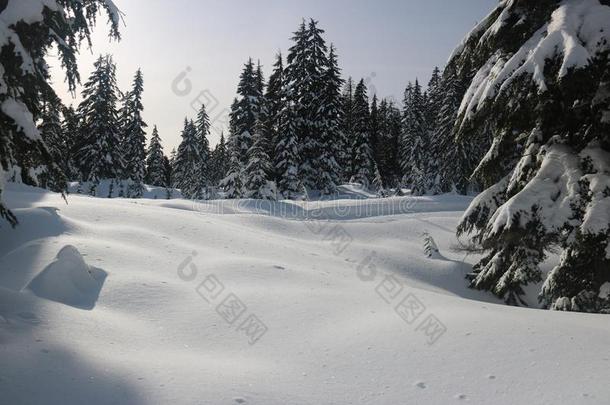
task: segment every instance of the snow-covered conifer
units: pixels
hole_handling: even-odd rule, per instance
[[[131,180],[128,191],[128,196],[135,198],[141,197],[143,193],[143,184],[146,173],[146,136],[145,129],[148,125],[143,121],[142,114],[144,108],[142,103],[143,87],[143,76],[141,70],[138,69],[133,80],[132,89],[125,96],[125,100],[121,117],[121,150],[124,162],[123,178]]]
[[[370,127],[369,120],[370,116],[367,92],[363,79],[359,81],[354,93],[354,135],[352,141],[352,176],[351,181],[362,184],[365,187],[369,187],[373,179],[374,162],[372,153],[373,153],[370,142]]]
[[[152,134],[149,146],[147,151],[146,164],[146,183],[155,186],[165,186],[167,185],[165,161],[165,157],[158,130],[156,125],[154,125]]]
[[[116,83],[116,67],[110,55],[99,57],[94,65],[94,69],[85,85],[82,93],[83,99],[78,108],[80,119],[79,137],[81,142],[77,157],[83,174],[82,180],[92,183],[91,193],[95,193],[95,186],[101,179],[118,179],[123,172],[124,164],[120,147],[121,142],[118,121],[117,101],[119,92]]]
[[[65,72],[69,90],[74,91],[79,80],[76,57],[80,40],[90,41],[90,31],[95,22],[95,17],[101,10],[107,13],[111,23],[110,33],[113,38],[119,38],[119,13],[112,2],[103,0],[47,0],[31,8],[21,0],[3,1],[2,11],[12,10],[2,14],[3,47],[0,51],[0,66],[3,78],[0,88],[0,162],[0,218],[6,220],[12,225],[17,224],[17,218],[2,204],[1,195],[5,180],[10,177],[36,186],[49,187],[56,191],[63,191],[66,187],[65,178],[44,143],[35,123],[40,113],[39,95],[44,92],[52,92],[46,57],[51,46],[56,45],[61,65]]]

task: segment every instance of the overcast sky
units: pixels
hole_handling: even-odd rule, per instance
[[[275,53],[288,49],[291,35],[298,27],[302,18],[314,18],[325,31],[325,40],[336,45],[344,77],[364,78],[369,86],[369,95],[375,91],[379,97],[393,97],[399,100],[407,82],[417,79],[426,83],[434,66],[443,66],[450,52],[463,36],[497,4],[497,0],[380,0],[376,1],[354,0],[233,0],[229,1],[193,0],[115,0],[116,5],[126,14],[121,43],[108,42],[106,21],[99,19],[92,50],[82,48],[79,63],[83,84],[91,71],[93,62],[99,54],[113,53],[118,70],[118,82],[121,89],[128,90],[135,72],[139,66],[144,73],[144,116],[151,133],[153,124],[157,124],[167,153],[178,145],[184,117],[195,117],[198,100],[206,102],[211,118],[215,120],[211,143],[216,143],[226,118],[226,113],[235,94],[239,73],[248,57],[260,60],[264,67],[265,75],[269,76]],[[67,92],[62,73],[52,65],[55,85],[67,104],[80,102],[80,97],[72,98]]]

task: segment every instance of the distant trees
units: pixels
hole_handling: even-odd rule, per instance
[[[85,191],[96,195],[96,186],[103,180],[110,180],[120,188],[120,195],[137,198],[143,195],[145,182],[155,186],[178,187],[186,198],[209,198],[214,187],[219,186],[225,198],[299,198],[306,191],[332,195],[341,183],[352,181],[377,192],[390,188],[408,187],[415,194],[450,192],[467,193],[476,186],[470,176],[484,148],[456,140],[453,124],[466,86],[449,67],[443,72],[436,67],[425,91],[417,80],[407,86],[402,107],[373,93],[370,100],[364,80],[342,80],[336,48],[326,43],[323,31],[315,20],[304,20],[292,37],[293,44],[288,50],[286,60],[278,52],[267,83],[261,64],[249,59],[244,65],[229,116],[228,139],[223,136],[215,147],[210,146],[210,118],[203,104],[194,120],[185,119],[180,144],[172,157],[165,157],[157,127],[153,128],[150,143],[146,146],[146,124],[142,118],[144,82],[142,71],[137,69],[130,90],[122,94],[116,83],[116,66],[111,56],[100,56],[91,75],[83,87],[83,100],[77,110],[64,107],[50,96],[41,104],[38,127],[58,172],[88,185]],[[51,182],[51,175],[41,176]]]

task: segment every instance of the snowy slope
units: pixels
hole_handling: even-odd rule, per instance
[[[22,221],[16,231],[0,228],[0,404],[445,404],[449,403],[498,404],[605,404],[610,394],[608,382],[610,325],[603,315],[552,312],[504,306],[488,295],[466,289],[463,278],[475,258],[451,251],[456,223],[471,199],[457,196],[272,203],[215,201],[196,204],[182,200],[98,199],[71,194],[67,204],[57,195],[13,184],[6,193],[6,201]],[[442,257],[427,259],[421,243],[424,231],[433,236]],[[265,325],[244,323],[253,314]],[[53,282],[61,281],[61,295]]]

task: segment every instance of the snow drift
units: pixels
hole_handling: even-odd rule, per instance
[[[45,268],[39,275],[30,282],[27,289],[33,292],[36,296],[79,308],[86,309],[93,309],[97,300],[107,274],[103,270],[92,267],[86,264],[84,259],[78,250],[73,246],[68,245],[62,248],[57,255],[56,260]]]

